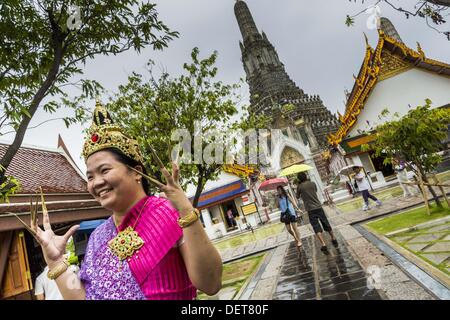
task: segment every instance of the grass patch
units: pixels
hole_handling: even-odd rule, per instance
[[[410,241],[414,241],[415,244],[427,244],[427,248],[437,243],[447,243],[449,250],[445,251],[433,251],[433,253],[450,253],[450,241],[442,240],[446,235],[450,235],[449,229],[436,232],[432,232],[429,230],[438,226],[450,226],[450,222],[432,226],[428,228],[422,229],[420,233],[416,231],[409,231],[401,233],[391,238],[394,242],[423,260],[427,263],[433,266],[448,275],[450,275],[448,262],[447,264],[444,259],[443,263],[438,264],[432,261],[427,258],[423,251],[416,251],[412,249],[407,245]],[[431,234],[429,233],[439,234],[439,238],[431,241],[416,242],[414,237],[419,236],[425,234]],[[404,237],[412,237],[405,241]]]
[[[422,255],[415,252],[412,253],[414,253],[426,262],[431,265],[437,268],[441,271],[449,276],[450,276],[450,272],[447,270],[448,266],[444,264],[442,264],[438,265],[434,263]],[[410,249],[409,251],[411,251]]]
[[[262,260],[265,254],[260,254],[255,256],[254,256],[235,261],[224,265],[223,274],[223,279],[222,277],[223,282],[227,282],[234,279],[241,277],[247,277],[251,275]]]
[[[264,258],[265,254],[260,254],[253,256],[249,257],[229,263],[228,263],[223,266],[222,283],[223,285],[221,290],[223,290],[232,287],[235,291],[234,298],[248,278],[253,274],[260,265]],[[203,301],[209,297],[205,294],[199,292],[198,299]]]
[[[253,233],[249,231],[224,240],[220,240],[212,244],[219,250],[222,250],[236,247],[252,242],[266,238],[278,234],[283,230],[284,224],[278,223],[256,229],[255,229]]]
[[[439,209],[437,206],[431,206],[431,215],[428,215],[426,212],[425,206],[413,209],[368,223],[367,222],[366,226],[376,233],[383,235],[400,229],[412,227],[416,225],[437,219],[450,215],[450,210],[445,202],[442,202],[444,207]]]
[[[450,170],[437,174],[438,179],[441,181],[445,181],[450,180]]]

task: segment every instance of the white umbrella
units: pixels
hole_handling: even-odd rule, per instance
[[[370,187],[373,192],[373,188],[369,178],[363,166],[355,165],[349,165],[344,167],[339,170],[338,174],[347,176],[349,179],[349,181],[351,181],[350,174],[351,174],[355,171],[352,170],[355,168],[362,168],[367,179]],[[352,187],[353,189],[353,186]]]
[[[353,173],[353,168],[357,168],[361,166],[355,165],[349,165],[344,167],[339,170],[338,174],[348,176],[352,173]]]

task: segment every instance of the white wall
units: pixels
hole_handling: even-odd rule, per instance
[[[426,98],[429,98],[433,103],[433,107],[439,107],[450,103],[450,77],[440,76],[434,73],[414,68],[389,79],[378,82],[368,99],[363,109],[357,119],[356,123],[347,136],[351,137],[359,135],[357,129],[366,130],[377,123],[379,124],[378,116],[384,108],[388,108],[391,118],[394,112],[398,112],[401,116],[406,114],[409,110],[408,104],[414,107],[419,105],[423,105]],[[370,125],[366,124],[368,119]]]
[[[211,214],[213,220],[216,219],[219,223],[223,222],[223,220],[219,206],[218,205],[216,206],[210,207],[208,208]],[[214,221],[213,222],[214,224]]]
[[[205,226],[205,230],[211,240],[224,235],[227,233],[226,230],[225,224],[220,213],[220,209],[219,206],[214,206],[209,208],[208,207],[209,212],[210,212],[213,219],[217,219],[219,222],[210,226],[206,226],[206,223]]]
[[[330,167],[329,165],[331,172],[335,175],[337,175],[340,169],[346,166],[346,163],[343,156],[338,152],[337,152],[333,154],[330,160]]]
[[[238,197],[234,199],[235,204],[239,214],[240,218],[244,217],[243,216],[242,209],[241,211],[241,206],[244,205],[242,198],[243,197]],[[250,201],[250,198],[249,199]]]

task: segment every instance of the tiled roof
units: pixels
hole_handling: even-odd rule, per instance
[[[102,206],[98,202],[93,199],[76,200],[68,201],[52,201],[48,202],[45,198],[46,203],[46,207],[49,212],[57,210],[71,209],[90,208],[97,208]],[[24,203],[15,203],[13,204],[9,203],[5,205],[0,205],[0,215],[6,213],[26,213],[30,212],[30,202],[28,201]],[[39,201],[38,212],[42,212],[42,206],[40,201],[40,197],[35,197],[33,200],[35,204],[37,200]]]
[[[22,183],[22,188],[19,193],[35,193],[41,186],[44,193],[70,193],[87,192],[86,182],[83,178],[70,163],[63,154],[56,151],[51,151],[34,148],[21,147],[15,156],[6,171],[6,175],[11,175],[17,178]],[[0,158],[4,155],[9,145],[0,143]]]

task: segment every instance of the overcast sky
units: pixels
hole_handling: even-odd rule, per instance
[[[344,110],[344,88],[350,90],[354,84],[352,74],[357,74],[361,65],[365,51],[364,31],[367,35],[371,45],[375,47],[377,40],[377,30],[369,30],[366,25],[368,15],[363,14],[356,18],[355,26],[349,28],[344,24],[346,15],[359,12],[376,1],[365,1],[365,5],[344,0],[246,0],[259,30],[263,30],[275,48],[289,75],[307,94],[319,94],[326,107],[333,112]],[[125,83],[128,76],[132,71],[143,72],[146,62],[151,59],[175,76],[182,72],[182,64],[190,59],[190,53],[193,47],[199,47],[201,56],[205,57],[215,50],[219,53],[217,65],[219,69],[218,78],[227,83],[235,83],[245,77],[238,42],[242,39],[234,13],[234,0],[154,0],[161,19],[172,29],[180,32],[180,37],[171,42],[168,48],[160,52],[156,52],[149,49],[142,51],[140,55],[130,52],[117,56],[96,58],[85,66],[85,77],[99,81],[110,93],[116,92],[119,84]],[[450,42],[443,36],[427,27],[422,19],[411,18],[407,20],[402,14],[386,6],[381,5],[381,13],[393,22],[404,42],[414,50],[418,41],[428,57],[450,63]],[[66,129],[62,121],[55,121],[27,131],[24,143],[45,147],[56,148],[58,133],[61,134],[73,157],[84,172],[85,168],[81,155],[83,141],[82,128],[78,125]],[[41,110],[34,117],[30,126],[40,123],[50,117]],[[242,91],[248,102],[248,87],[244,86]],[[418,2],[402,0],[402,6]],[[12,135],[2,137],[2,140],[14,139]],[[108,95],[104,95],[103,101],[107,101]],[[51,115],[57,117],[62,114]]]

